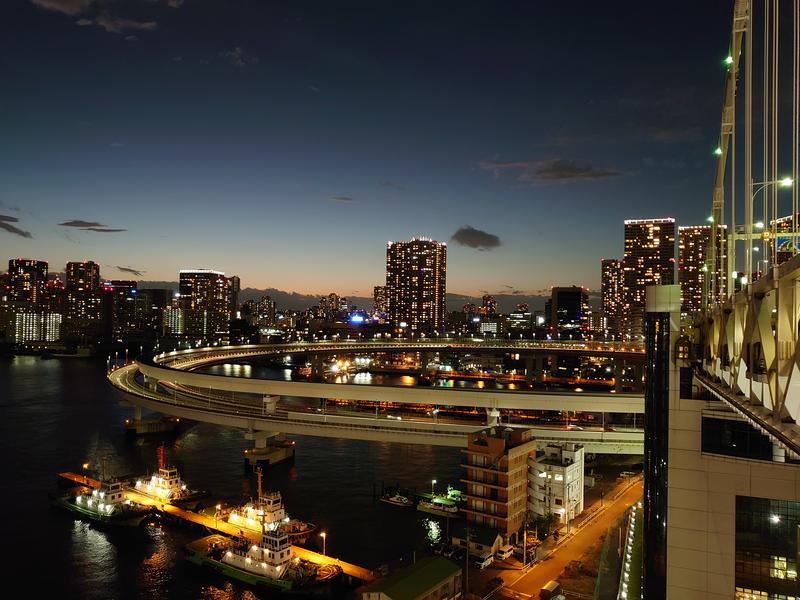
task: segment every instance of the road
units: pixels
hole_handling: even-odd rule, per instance
[[[642,498],[643,490],[643,484],[639,482],[626,491],[616,500],[606,505],[602,513],[595,519],[558,547],[549,559],[543,561],[534,566],[529,572],[507,586],[513,590],[537,598],[540,588],[551,580],[558,579],[565,568],[572,560],[579,559],[589,548],[597,543],[599,539],[614,522],[633,504]]]

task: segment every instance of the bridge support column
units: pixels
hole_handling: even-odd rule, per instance
[[[152,391],[157,391],[157,389],[159,381],[156,378],[144,376],[144,378],[147,388]]]
[[[280,395],[264,395],[262,401],[262,415],[272,415],[276,414],[277,410],[277,404],[280,399]]]
[[[526,383],[531,385],[534,381],[535,375],[534,358],[533,356],[525,356],[525,367]]]
[[[615,359],[613,364],[615,385],[615,392],[619,393],[622,392],[622,380],[623,364],[619,360]]]
[[[487,421],[487,427],[493,427],[499,425],[500,413],[497,408],[490,408],[486,407]]]
[[[786,462],[786,452],[784,448],[777,444],[773,442],[772,449],[772,462]]]
[[[134,416],[133,418],[134,422],[140,422],[142,419],[142,410],[141,406],[135,405],[134,406]]]
[[[244,463],[246,469],[251,469],[257,466],[265,467],[288,459],[293,460],[294,456],[294,442],[283,439],[281,432],[250,431],[245,434],[245,438],[254,442],[254,448],[244,450]]]
[[[322,358],[319,354],[313,354],[311,357],[311,377],[314,379],[319,380],[323,379],[325,374],[324,365]]]

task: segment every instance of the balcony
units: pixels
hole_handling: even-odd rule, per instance
[[[504,475],[508,475],[508,470],[502,470],[496,467],[488,466],[481,466],[462,463],[461,462],[460,466],[465,469],[474,469],[486,472],[495,473],[499,473]]]
[[[508,499],[504,499],[494,498],[483,496],[478,496],[473,494],[465,493],[464,495],[468,500],[482,501],[484,502],[506,506],[509,504]]]

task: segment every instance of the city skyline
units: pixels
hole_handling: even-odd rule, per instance
[[[94,258],[114,277],[142,273],[142,280],[171,280],[180,268],[208,267],[239,275],[249,286],[301,292],[368,296],[384,277],[380,248],[388,241],[422,235],[449,243],[448,289],[472,296],[516,288],[529,294],[572,283],[599,290],[597,258],[620,256],[623,219],[672,216],[681,224],[704,223],[715,163],[715,117],[724,82],[727,6],[704,6],[694,10],[695,27],[712,33],[692,36],[665,54],[673,34],[660,23],[654,8],[625,4],[614,14],[589,5],[563,35],[563,9],[515,5],[454,11],[445,5],[387,13],[373,7],[344,16],[331,7],[222,6],[211,3],[113,3],[40,0],[16,3],[3,23],[8,86],[1,97],[9,122],[0,195],[0,255],[43,259],[55,264]],[[33,27],[49,42],[43,45],[23,33]],[[649,57],[645,64],[630,55],[628,44]],[[667,203],[674,208],[667,215],[653,207]],[[628,41],[601,45],[601,36]],[[548,266],[560,261],[558,278]]]

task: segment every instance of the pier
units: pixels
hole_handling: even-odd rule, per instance
[[[158,512],[171,518],[195,525],[231,537],[244,537],[255,542],[261,542],[261,535],[253,530],[243,529],[220,518],[212,517],[184,509],[157,498],[142,494],[126,486],[125,491],[126,499],[147,506],[151,506]],[[291,550],[295,556],[318,565],[335,565],[341,568],[345,574],[366,583],[374,581],[377,577],[371,570],[343,561],[337,558],[321,554],[308,549],[293,545]],[[89,487],[96,488],[100,487],[100,481],[84,475],[71,472],[64,472],[57,474],[62,478]]]

